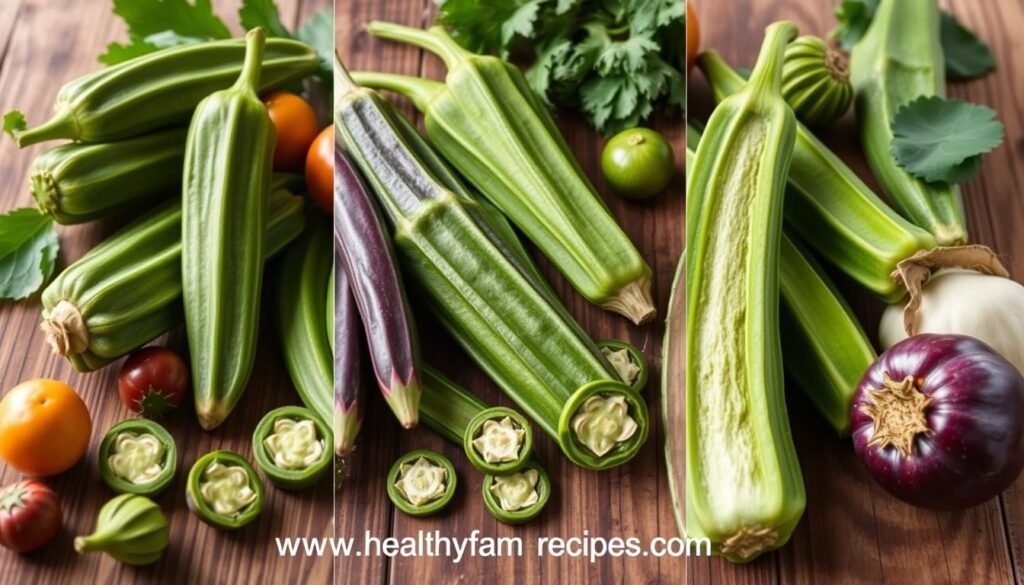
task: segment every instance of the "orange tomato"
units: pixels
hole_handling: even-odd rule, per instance
[[[0,455],[10,466],[27,475],[38,477],[54,475],[66,470],[75,464],[85,453],[91,432],[91,420],[87,406],[74,390],[62,382],[50,379],[34,379],[26,381],[11,389],[0,401]]]
[[[332,124],[323,129],[313,142],[306,157],[305,174],[307,188],[314,203],[317,207],[329,214],[333,214],[333,191],[334,187],[333,162],[335,144],[334,137],[334,128]]]
[[[686,52],[687,68],[689,69],[693,67],[696,58],[699,52],[700,42],[700,37],[699,24],[696,15],[695,8],[693,8],[693,0],[686,0]]]
[[[303,98],[285,91],[275,91],[262,98],[276,130],[276,137],[273,164],[274,169],[280,171],[296,171],[302,168],[308,148],[316,136],[319,124],[315,111]]]

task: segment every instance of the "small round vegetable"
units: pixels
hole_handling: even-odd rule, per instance
[[[648,414],[644,400],[637,392],[621,382],[610,380],[596,380],[583,385],[571,395],[563,407],[558,426],[560,443],[566,456],[576,464],[588,469],[607,469],[625,462],[634,456],[646,440],[649,429]]]
[[[0,402],[0,455],[10,466],[27,475],[38,477],[55,475],[72,467],[85,454],[91,432],[90,414],[85,404],[74,390],[60,381],[49,379],[34,379],[22,383],[9,391]]]
[[[962,509],[984,502],[1009,487],[1024,469],[1024,379],[1014,366],[984,343],[968,336],[923,334],[903,340],[879,357],[866,373],[858,386],[851,413],[855,451],[873,477],[890,493],[911,504],[931,509]]]
[[[253,453],[257,464],[274,485],[282,489],[301,489],[316,484],[330,469],[333,457],[332,447],[333,441],[330,430],[309,409],[296,406],[285,406],[272,410],[263,417],[253,434]]]
[[[544,468],[532,460],[519,471],[510,475],[499,476],[491,474],[485,475],[482,486],[482,493],[486,509],[499,521],[506,524],[520,524],[530,521],[543,511],[551,495],[551,482]]]
[[[480,412],[467,424],[463,442],[464,450],[471,464],[483,473],[501,475],[516,472],[526,464],[532,451],[533,440],[532,429],[526,418],[515,410],[503,407],[491,407]]]
[[[134,494],[124,494],[115,497],[106,503],[99,512],[94,533],[86,536],[79,536],[74,539],[74,549],[80,554],[88,552],[104,552],[120,562],[130,565],[146,565],[155,562],[161,557],[169,542],[169,530],[168,521],[158,505],[146,497]]]
[[[625,383],[638,393],[645,389],[649,374],[649,366],[645,356],[641,350],[632,344],[621,340],[602,340],[597,343],[603,354]]]
[[[317,135],[319,123],[316,113],[307,101],[297,95],[289,92],[277,90],[261,98],[276,129],[273,165],[274,170],[287,172],[302,169],[309,147]]]
[[[793,41],[786,49],[783,71],[783,95],[799,120],[810,126],[822,126],[832,123],[846,112],[853,100],[853,89],[845,59],[840,52],[829,48],[825,41],[815,36],[802,36]]]
[[[440,511],[449,504],[455,493],[457,478],[454,467],[449,459],[438,453],[428,450],[416,450],[401,456],[392,466],[387,477],[387,491],[389,498],[398,509],[411,516],[419,517],[432,515]]]
[[[335,141],[334,136],[334,126],[328,126],[322,130],[310,146],[306,160],[305,173],[307,188],[314,203],[321,210],[329,214],[333,214],[333,205],[334,171],[333,162]]]
[[[187,363],[174,351],[164,347],[150,346],[133,352],[123,364],[118,379],[118,388],[122,402],[133,412],[149,418],[160,418],[183,403],[190,386],[190,375]]]
[[[38,549],[52,541],[61,529],[62,521],[62,513],[57,494],[46,485],[34,480],[24,480],[6,486],[0,490],[0,545],[19,553],[27,553]]]
[[[226,529],[236,529],[249,523],[259,515],[262,509],[264,498],[263,487],[254,469],[243,457],[228,451],[213,451],[198,459],[190,471],[186,488],[186,500],[189,507],[201,520],[215,527]]]
[[[672,148],[664,137],[655,131],[644,128],[631,128],[623,131],[613,137],[604,148],[601,159],[601,167],[605,178],[613,189],[622,196],[634,199],[645,199],[660,193],[668,184],[675,173],[675,163]]]
[[[174,478],[177,465],[177,455],[175,443],[170,434],[159,424],[146,419],[134,419],[120,422],[109,429],[101,443],[99,451],[99,466],[102,479],[116,493],[131,493],[153,497],[163,492]]]
[[[692,69],[699,51],[700,43],[700,36],[699,25],[693,0],[686,0],[686,58],[687,70]]]

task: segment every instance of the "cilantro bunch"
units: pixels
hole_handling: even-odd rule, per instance
[[[592,127],[608,135],[640,124],[662,103],[684,110],[685,6],[678,0],[438,0],[438,22],[447,25],[458,43],[475,52],[497,54],[506,59],[522,48],[533,58],[526,76],[531,87],[550,106],[580,111]]]

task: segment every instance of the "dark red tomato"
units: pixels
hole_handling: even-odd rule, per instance
[[[53,540],[60,530],[62,523],[62,513],[57,495],[46,484],[33,480],[23,480],[0,489],[0,545],[19,553],[25,553],[36,550]]]
[[[187,395],[190,384],[190,375],[188,365],[176,352],[164,347],[151,346],[143,348],[131,354],[122,367],[118,380],[119,392],[123,403],[134,412],[148,418],[159,418],[181,405]]]
[[[334,129],[333,125],[323,129],[313,142],[306,157],[305,176],[308,191],[315,205],[323,211],[333,216],[333,192],[334,186],[333,163],[335,143],[334,136]]]
[[[960,335],[921,334],[905,339],[882,354],[866,372],[857,389],[851,411],[853,443],[858,456],[876,481],[893,495],[913,505],[935,509],[962,509],[990,500],[1012,484],[1024,468],[1024,379],[1015,367],[986,344],[974,338]]]

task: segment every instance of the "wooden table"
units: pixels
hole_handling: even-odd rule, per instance
[[[910,583],[987,584],[1019,582],[1024,578],[1024,479],[997,499],[961,513],[936,513],[905,505],[874,484],[859,463],[848,440],[837,438],[794,387],[788,396],[793,432],[806,484],[808,502],[806,512],[790,543],[778,553],[766,555],[746,566],[735,566],[717,559],[693,559],[687,566],[687,580],[694,583]],[[1024,5],[1018,0],[940,0],[940,4],[983,38],[994,51],[1000,70],[974,82],[949,84],[949,95],[994,107],[1006,128],[1006,143],[987,157],[981,176],[963,188],[972,239],[999,251],[1015,279],[1024,279],[1024,211],[1018,192],[1024,187],[1024,122],[1022,110],[1024,52],[1019,31],[1024,22]],[[804,34],[825,35],[834,25],[831,0],[694,0],[702,27],[702,48],[716,48],[732,65],[752,66],[766,25],[781,18],[794,21]],[[823,138],[879,193],[858,147],[850,114]],[[854,305],[871,337],[875,337],[882,304],[837,274],[836,281]],[[689,108],[692,115],[705,120],[712,104],[704,78],[695,70],[689,81]]]
[[[0,583],[289,583],[329,583],[335,570],[329,558],[278,557],[273,538],[280,536],[332,536],[334,528],[331,518],[334,494],[330,481],[324,481],[314,490],[291,494],[267,486],[266,506],[258,520],[235,533],[221,532],[201,523],[185,506],[184,486],[188,469],[201,454],[217,449],[229,449],[250,457],[251,433],[263,414],[277,406],[299,402],[284,367],[269,310],[262,315],[263,332],[250,387],[233,415],[212,433],[201,430],[190,406],[166,420],[179,449],[179,472],[175,481],[158,502],[170,520],[170,548],[159,563],[141,569],[124,566],[102,554],[77,555],[71,545],[75,535],[91,533],[99,507],[114,495],[100,480],[97,467],[97,447],[107,428],[130,415],[117,396],[116,379],[119,363],[93,374],[78,375],[64,359],[52,355],[38,327],[40,304],[33,302],[0,303],[0,390],[5,391],[25,379],[43,377],[65,380],[87,401],[94,425],[89,452],[73,469],[45,481],[60,495],[64,512],[64,529],[55,541],[37,553],[22,557],[0,549]],[[48,118],[56,92],[62,83],[99,67],[96,57],[110,41],[126,39],[123,23],[112,15],[110,0],[79,0],[73,7],[62,0],[3,0],[0,4],[0,109],[21,108],[34,123]],[[33,205],[27,186],[28,170],[33,156],[53,144],[19,150],[7,136],[0,139],[0,210]],[[124,222],[117,220],[60,229],[61,251],[58,269],[74,260]],[[331,4],[330,0],[277,0],[284,23],[292,28],[315,11]],[[237,13],[238,0],[215,0],[215,11],[239,33]],[[180,328],[161,341],[184,352],[184,333]],[[19,474],[0,462],[0,486],[19,479]]]

